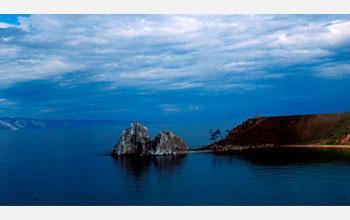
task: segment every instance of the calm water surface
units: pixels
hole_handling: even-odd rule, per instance
[[[103,127],[27,130],[0,133],[0,205],[350,205],[350,151],[343,149],[287,149],[263,150],[242,154],[221,155],[209,154],[191,154],[186,156],[142,158],[124,157],[115,159],[105,154],[110,152],[114,144],[118,139],[123,126],[117,127]],[[199,128],[188,135],[184,131],[182,135],[191,146],[203,144],[199,140],[207,140],[207,134],[198,133]]]

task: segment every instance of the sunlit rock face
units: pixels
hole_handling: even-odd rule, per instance
[[[176,152],[182,151],[186,150],[186,145],[182,138],[173,134],[171,131],[160,131],[156,136],[153,142],[152,147],[152,154],[160,155],[167,154],[176,154]]]
[[[121,136],[112,153],[112,155],[117,155],[132,154],[141,155],[148,154],[149,151],[151,146],[152,140],[149,136],[148,133],[148,129],[140,124],[141,123],[131,123],[131,126],[123,131]]]
[[[158,133],[153,141],[148,134],[148,129],[139,123],[132,123],[130,127],[124,130],[119,140],[111,154],[114,156],[117,155],[142,155],[140,156],[149,155],[171,155],[179,153],[184,153],[186,150],[186,145],[182,138],[175,135],[170,131],[162,131]]]

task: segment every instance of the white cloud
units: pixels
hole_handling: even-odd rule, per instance
[[[327,58],[337,54],[336,47],[340,47],[350,38],[350,16],[323,16],[253,15],[61,15],[33,15],[27,18],[20,18],[18,28],[22,32],[12,36],[0,36],[0,87],[26,80],[66,78],[62,86],[85,82],[108,82],[106,89],[133,86],[157,90],[182,89],[211,89],[214,82],[225,89],[228,85],[251,84],[249,80],[282,78],[297,73],[281,74],[280,69],[302,64],[312,74],[313,66],[329,62]],[[70,72],[84,72],[84,77],[68,79]],[[10,28],[8,24],[0,22],[0,28]],[[258,81],[249,87],[257,88]],[[223,78],[225,81],[214,80]],[[326,74],[315,74],[321,76]]]
[[[4,98],[0,98],[0,106],[4,108],[15,105],[17,103],[15,102],[9,101],[9,100]]]
[[[173,114],[181,112],[189,112],[196,111],[200,110],[200,107],[196,105],[187,105],[169,104],[161,104],[159,106],[164,114]]]
[[[243,66],[254,65],[258,64],[258,62],[251,62],[243,61],[239,61],[237,62],[233,62],[225,65],[224,67],[228,69],[235,67]]]
[[[47,56],[39,55],[41,56],[24,59],[11,60],[13,61],[2,64],[2,68],[0,70],[0,85],[6,86],[12,83],[30,80],[43,79],[57,76],[59,77],[63,74],[78,70],[83,69],[84,65],[78,63],[74,63],[68,60],[64,57],[54,56],[49,55]]]
[[[175,82],[177,83],[172,83],[169,88],[170,89],[182,89],[197,88],[205,85],[203,83],[193,82]]]
[[[350,76],[350,64],[346,63],[328,63],[330,64],[325,64],[321,66],[316,68],[315,71],[316,75],[327,78],[342,78],[348,76]]]
[[[0,22],[0,29],[3,28],[15,27],[14,26],[14,25],[2,22]]]
[[[165,104],[161,104],[163,105],[159,105],[159,106],[163,112],[168,113],[176,113],[181,111],[181,110],[177,105]]]
[[[4,57],[4,58],[0,60],[6,61],[6,58],[16,58],[21,50],[18,46],[12,45],[5,45],[0,43],[0,57]],[[7,41],[6,37],[3,41]]]
[[[328,26],[328,28],[330,32],[331,33],[338,36],[341,35],[350,35],[350,21],[333,21],[331,25]]]

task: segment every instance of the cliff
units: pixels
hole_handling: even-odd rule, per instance
[[[306,145],[310,144],[323,145],[350,145],[350,113],[337,113],[335,114],[323,114],[301,115],[286,116],[266,117],[260,116],[246,120],[236,127],[230,130],[228,136],[220,140],[215,144],[207,146],[207,149],[213,149],[218,146],[220,147],[231,146],[254,146],[258,147],[282,145]]]

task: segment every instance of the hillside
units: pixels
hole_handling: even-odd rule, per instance
[[[264,144],[283,145],[305,145],[309,144],[324,145],[346,145],[350,144],[350,113],[338,113],[334,114],[324,114],[302,115],[287,116],[267,117],[259,116],[255,118],[251,118],[243,122],[235,128],[231,129],[227,137],[217,142],[217,146],[235,146],[260,145]],[[215,145],[209,145],[207,149],[213,149]]]

